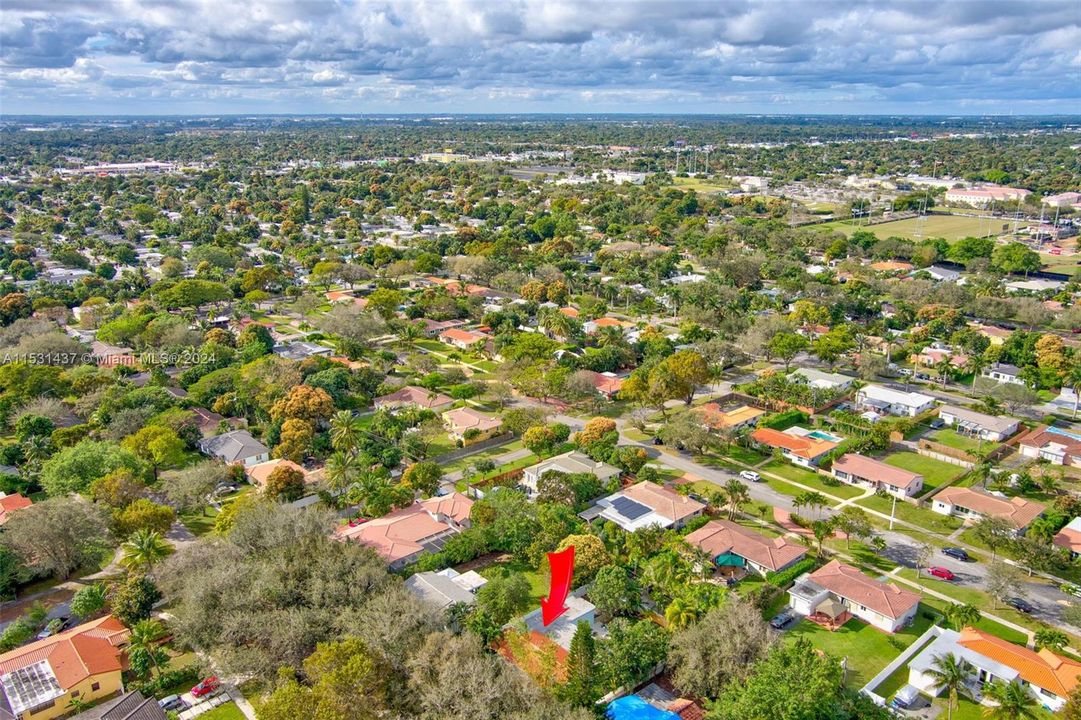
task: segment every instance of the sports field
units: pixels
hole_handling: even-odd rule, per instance
[[[840,231],[850,236],[857,229],[868,230],[880,238],[895,237],[910,239],[941,237],[949,241],[954,241],[965,237],[995,235],[1001,231],[1003,220],[998,218],[992,219],[946,215],[928,215],[920,223],[918,218],[913,218],[872,225],[857,226],[851,221],[836,221],[812,226],[825,231]]]
[[[673,182],[677,188],[684,190],[693,190],[699,193],[707,194],[734,189],[736,186],[726,181],[720,180],[708,180],[696,178],[684,177],[676,177]]]

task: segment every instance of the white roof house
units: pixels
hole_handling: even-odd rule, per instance
[[[1019,421],[1009,417],[994,416],[974,411],[960,406],[944,405],[939,408],[939,418],[947,424],[955,427],[961,432],[972,434],[986,441],[998,442],[1004,440],[1014,434],[1019,426]]]
[[[475,595],[478,589],[487,583],[487,580],[474,571],[459,573],[451,567],[438,572],[427,571],[414,574],[405,581],[405,586],[415,595],[429,604],[441,609],[457,603],[472,604],[477,600]]]
[[[549,470],[566,474],[592,473],[602,482],[619,475],[621,471],[617,468],[606,463],[595,461],[583,453],[576,451],[572,451],[549,458],[524,469],[523,473],[522,484],[529,489],[531,496],[537,494],[537,484],[540,478]]]
[[[830,390],[841,390],[846,389],[851,386],[854,378],[842,374],[825,372],[812,368],[799,368],[792,373],[793,379],[798,378],[803,378],[807,385],[821,389]]]
[[[880,413],[912,417],[932,408],[935,401],[933,397],[919,393],[898,391],[878,385],[871,384],[860,389],[856,396],[856,404],[861,408],[872,409]]]
[[[250,435],[247,430],[237,430],[207,438],[199,442],[199,449],[205,454],[216,457],[227,463],[234,463],[239,462],[245,465],[252,465],[269,460],[269,449],[263,444]]]

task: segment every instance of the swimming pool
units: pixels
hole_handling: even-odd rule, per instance
[[[844,438],[819,430],[813,430],[806,435],[809,437],[820,440],[838,443],[842,442]]]
[[[612,720],[679,720],[679,716],[674,713],[656,708],[636,695],[631,695],[616,699],[607,706],[606,716]]]

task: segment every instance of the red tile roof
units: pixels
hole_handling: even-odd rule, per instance
[[[725,554],[732,553],[773,571],[783,568],[806,554],[806,547],[790,542],[783,537],[771,538],[756,532],[736,523],[725,520],[712,520],[685,537],[687,543],[697,547],[715,557]]]
[[[832,593],[864,606],[880,614],[895,620],[901,618],[919,602],[920,596],[916,593],[902,589],[892,583],[885,583],[868,577],[855,567],[834,560],[810,575],[811,580]]]
[[[126,642],[129,633],[126,627],[112,615],[80,625],[46,639],[34,642],[0,655],[0,674],[7,674],[43,660],[47,661],[62,688],[70,689],[89,676],[122,670],[124,658],[120,646]]]
[[[946,488],[935,495],[933,499],[946,504],[960,506],[984,515],[1004,518],[1018,529],[1025,528],[1046,509],[1045,505],[1018,497],[1003,498],[971,488],[954,486]]]
[[[674,522],[678,522],[699,512],[704,509],[705,505],[652,482],[642,481],[623,490],[623,495],[645,505],[658,514]]]
[[[882,482],[891,486],[901,488],[906,490],[923,477],[919,474],[893,466],[883,462],[854,453],[847,453],[833,463],[833,470],[869,480]]]
[[[770,428],[759,428],[751,434],[752,440],[773,447],[781,448],[787,450],[793,454],[810,460],[818,457],[837,447],[837,443],[808,437],[803,437],[783,432]]]
[[[1037,652],[970,627],[961,631],[958,644],[1017,671],[1023,680],[1038,687],[1049,691],[1062,698],[1066,698],[1077,685],[1081,672],[1081,663],[1058,655],[1045,648]]]
[[[7,521],[9,514],[16,510],[28,507],[33,504],[32,500],[18,493],[0,496],[0,525],[2,525]]]

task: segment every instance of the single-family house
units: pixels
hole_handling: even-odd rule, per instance
[[[443,413],[442,418],[449,435],[452,440],[468,445],[488,439],[498,434],[502,428],[502,420],[469,407],[461,407]]]
[[[132,349],[125,347],[113,345],[96,340],[91,343],[91,353],[96,365],[100,367],[134,366],[137,360]]]
[[[287,459],[273,459],[246,466],[244,470],[249,482],[256,487],[265,488],[268,479],[272,473],[280,467],[285,467],[300,472],[304,477],[305,483],[312,484],[318,481],[319,473],[310,472],[300,465]]]
[[[937,368],[941,362],[947,361],[953,368],[963,368],[969,361],[969,356],[962,352],[957,352],[951,349],[942,347],[929,347],[911,355],[908,360],[914,365],[927,368]]]
[[[654,525],[664,528],[680,529],[692,518],[702,514],[706,506],[702,503],[680,494],[666,487],[651,482],[643,481],[596,501],[596,505],[587,512],[594,518],[599,517],[614,522],[629,533]]]
[[[982,413],[963,407],[951,405],[944,405],[939,408],[939,418],[947,425],[954,427],[958,433],[975,437],[990,442],[1001,442],[1012,436],[1018,430],[1019,421],[1011,417],[994,416]]]
[[[621,389],[625,379],[610,372],[601,373],[589,370],[583,370],[579,372],[589,378],[597,392],[609,400],[614,399]]]
[[[329,356],[333,350],[329,347],[310,342],[302,341],[295,341],[287,344],[279,345],[273,347],[272,352],[280,357],[298,362],[314,356]]]
[[[72,701],[90,703],[123,691],[122,673],[127,665],[124,649],[129,637],[129,630],[111,614],[41,640],[35,641],[0,655],[0,716],[20,720],[47,720],[70,714]]]
[[[999,384],[1006,383],[1021,385],[1026,385],[1025,381],[1021,377],[1021,370],[1016,366],[1009,364],[996,362],[981,370],[981,377],[992,380]]]
[[[459,328],[449,328],[439,333],[439,340],[446,344],[450,345],[464,351],[466,351],[483,346],[488,339],[488,335],[478,332],[463,330]]]
[[[549,458],[524,469],[521,484],[526,487],[531,497],[538,493],[538,482],[545,472],[553,471],[566,474],[591,473],[604,483],[615,477],[619,476],[621,472],[618,468],[606,463],[595,461],[583,453],[576,451],[572,451]]]
[[[429,338],[434,338],[444,331],[450,329],[459,328],[465,325],[467,321],[458,319],[452,320],[437,321],[426,318],[422,318],[423,328],[424,335]]]
[[[962,278],[961,272],[944,267],[932,265],[921,269],[917,272],[925,272],[934,280],[938,282],[956,282]]]
[[[415,386],[403,386],[394,392],[374,399],[373,404],[376,409],[394,409],[411,406],[438,411],[453,404],[453,399],[446,395]]]
[[[1075,558],[1081,554],[1081,516],[1074,518],[1055,535],[1053,539],[1053,544],[1057,547],[1067,550],[1070,554],[1071,558]]]
[[[440,551],[449,539],[470,526],[469,517],[473,501],[457,492],[443,497],[434,497],[394,511],[382,517],[359,523],[353,522],[337,527],[335,537],[340,540],[350,540],[370,546],[385,560],[392,571],[398,570],[416,561],[424,554]]]
[[[1077,466],[1081,465],[1081,433],[1074,432],[1061,428],[1043,425],[1034,429],[1018,440],[1018,448],[1021,455],[1025,457],[1045,460],[1052,464],[1060,465]]]
[[[16,511],[30,506],[33,504],[32,500],[19,493],[8,494],[0,491],[0,526],[4,525],[12,514]]]
[[[831,471],[835,478],[849,484],[880,490],[901,498],[915,497],[923,489],[923,479],[922,475],[855,453],[847,453],[833,463]]]
[[[745,404],[729,409],[724,409],[717,403],[706,403],[698,408],[697,412],[703,423],[708,427],[719,430],[729,430],[733,432],[754,426],[760,417],[764,415],[765,411]]]
[[[219,459],[227,463],[240,463],[247,466],[253,465],[269,460],[269,448],[256,439],[246,430],[236,430],[226,433],[205,438],[199,442],[198,447],[205,454]]]
[[[1047,507],[1043,504],[1018,497],[1009,498],[973,488],[953,486],[942,490],[933,497],[932,510],[941,514],[961,517],[967,521],[975,521],[987,516],[1001,518],[1009,522],[1019,534],[1024,532],[1031,522],[1040,516]]]
[[[715,518],[686,536],[686,542],[708,554],[718,567],[746,567],[761,575],[786,569],[806,557],[806,548],[781,537],[771,538],[734,522]]]
[[[472,569],[462,574],[450,567],[437,572],[427,571],[414,574],[404,581],[406,588],[419,598],[434,607],[441,610],[457,603],[471,605],[475,603],[477,590],[487,583],[487,579]]]
[[[881,630],[892,633],[907,626],[915,618],[920,598],[919,594],[900,588],[895,584],[872,579],[855,567],[834,560],[817,570],[800,576],[789,591],[791,608],[814,622],[833,628],[841,627],[852,617],[856,617]]]
[[[898,416],[914,417],[934,407],[935,401],[933,397],[919,393],[899,391],[873,384],[869,384],[860,389],[856,394],[855,401],[857,407],[866,410],[873,410],[882,414],[888,414]]]
[[[588,334],[594,334],[605,328],[616,328],[622,330],[633,326],[633,324],[616,318],[608,317],[602,317],[588,321],[583,324],[583,331]]]
[[[855,379],[843,374],[826,372],[811,368],[798,368],[790,375],[793,380],[801,380],[810,387],[826,390],[837,391],[847,390]]]
[[[569,650],[575,632],[579,623],[584,622],[588,624],[596,635],[605,636],[606,630],[596,619],[596,607],[583,597],[581,591],[577,591],[567,597],[565,603],[566,611],[547,626],[543,622],[543,614],[540,607],[521,618],[530,634],[535,633],[548,638],[563,650]]]
[[[782,431],[771,428],[758,428],[749,436],[756,445],[780,451],[783,457],[795,464],[807,467],[816,467],[824,457],[838,446],[843,439],[821,430],[809,430],[799,426],[795,426]]]
[[[949,655],[964,661],[971,673],[962,691],[970,695],[981,696],[986,685],[995,681],[1006,683],[1017,682],[1029,690],[1039,703],[1055,713],[1062,708],[1081,677],[1081,662],[1057,654],[1046,648],[1036,651],[971,627],[966,627],[959,632],[943,628],[935,628],[936,638],[909,662],[909,684],[921,691],[934,696],[941,692],[933,674],[936,659]]]

